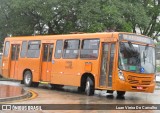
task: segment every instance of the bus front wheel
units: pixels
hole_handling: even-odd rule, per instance
[[[32,75],[30,71],[26,71],[24,75],[24,84],[28,87],[30,87],[32,84]]]
[[[88,97],[89,96],[94,95],[94,85],[93,81],[89,76],[86,81],[86,84],[85,91]]]

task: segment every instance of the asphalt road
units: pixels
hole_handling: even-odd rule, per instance
[[[25,90],[31,90],[37,93],[38,95],[37,97],[29,100],[24,100],[11,102],[7,102],[4,104],[67,104],[65,105],[72,104],[114,104],[112,105],[119,104],[124,104],[126,105],[131,104],[135,105],[142,104],[160,104],[160,90],[155,90],[155,92],[154,93],[150,93],[132,92],[127,92],[125,96],[122,98],[117,97],[116,92],[113,93],[113,95],[106,93],[106,91],[100,91],[96,90],[94,96],[87,96],[84,94],[79,94],[76,87],[65,87],[61,90],[55,90],[51,89],[48,85],[41,85],[37,88],[30,87],[26,87],[18,82],[14,81],[0,81],[0,85],[1,84],[20,86],[24,87]],[[101,113],[129,113],[127,112],[134,113],[159,113],[160,111],[156,110],[136,110],[132,109],[134,110],[90,110],[90,112]],[[67,110],[61,109],[63,110],[50,110],[38,111],[34,111],[34,113],[49,113],[62,112],[72,113],[72,112],[76,113],[80,113],[89,112],[89,110]],[[0,113],[20,113],[23,111],[0,111]],[[33,111],[25,111],[25,113],[33,113]]]

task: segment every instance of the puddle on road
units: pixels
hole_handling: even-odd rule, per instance
[[[24,94],[24,89],[22,87],[16,86],[4,85],[0,85],[0,98],[14,97],[17,96]]]

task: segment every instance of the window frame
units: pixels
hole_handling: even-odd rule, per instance
[[[50,44],[49,45],[49,49],[48,53],[49,51],[48,56],[48,62],[52,62],[53,55],[54,49],[54,43]],[[52,45],[53,47],[51,51],[51,52],[52,53],[50,58],[50,51]]]
[[[25,58],[27,56],[28,50],[28,41],[26,40],[24,41],[22,41],[20,53],[20,58]],[[23,44],[25,41],[26,43],[26,51],[24,55],[25,56],[22,56]]]
[[[82,39],[81,42],[80,54],[79,52],[80,55],[79,56],[81,60],[97,60],[99,58],[100,46],[100,41],[101,43],[100,38],[86,38],[88,39]],[[81,55],[81,51],[84,50],[96,50],[94,49],[83,49],[81,48],[85,45],[82,44],[84,44],[84,40],[99,40],[98,47],[97,52],[98,50],[97,55],[97,57],[95,58],[82,58]]]
[[[16,59],[16,53],[17,45],[16,44],[12,44],[11,47],[11,61],[15,61]]]
[[[63,54],[63,52],[64,40],[62,39],[58,39],[56,42],[55,48],[54,57],[56,59],[61,59]],[[57,44],[58,41],[62,41],[62,45],[61,50],[60,57],[56,57],[57,51],[57,46],[58,42]],[[58,50],[59,50],[59,49],[58,48]],[[58,54],[59,54],[59,53],[58,52]]]
[[[10,41],[6,41],[5,44],[4,51],[4,55],[2,56],[7,57],[9,56],[10,46]],[[8,49],[7,53],[6,51],[6,47],[7,43],[9,43],[8,46],[7,50]]]
[[[29,58],[40,58],[41,46],[41,40],[30,40],[29,39],[28,43],[26,57]],[[29,57],[28,54],[29,50],[36,50],[34,51],[39,50],[39,54],[38,57]],[[39,45],[39,49],[29,49],[30,44],[31,45]],[[37,44],[33,44],[30,42],[36,42],[37,41],[39,43]]]
[[[62,57],[64,59],[78,59],[80,54],[81,46],[81,40],[79,39],[68,39],[64,40],[63,52]],[[79,41],[78,49],[65,49],[65,41],[67,41],[68,40],[74,40]],[[63,56],[66,54],[66,50],[77,50],[78,52],[77,53],[77,57],[75,58],[76,57],[73,58],[68,58]]]
[[[43,54],[42,54],[42,62],[48,62],[48,47],[50,46],[48,44],[45,44],[43,45],[43,49],[42,50],[43,50]],[[47,49],[46,48],[45,46],[47,46]],[[47,53],[44,53],[47,52]],[[46,51],[47,50],[47,51]]]

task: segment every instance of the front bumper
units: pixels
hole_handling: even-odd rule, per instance
[[[130,84],[127,82],[123,81],[119,81],[119,82],[116,86],[115,90],[122,91],[127,91],[136,92],[140,92],[153,93],[155,88],[155,82],[154,82],[149,85],[142,85],[134,84]]]

